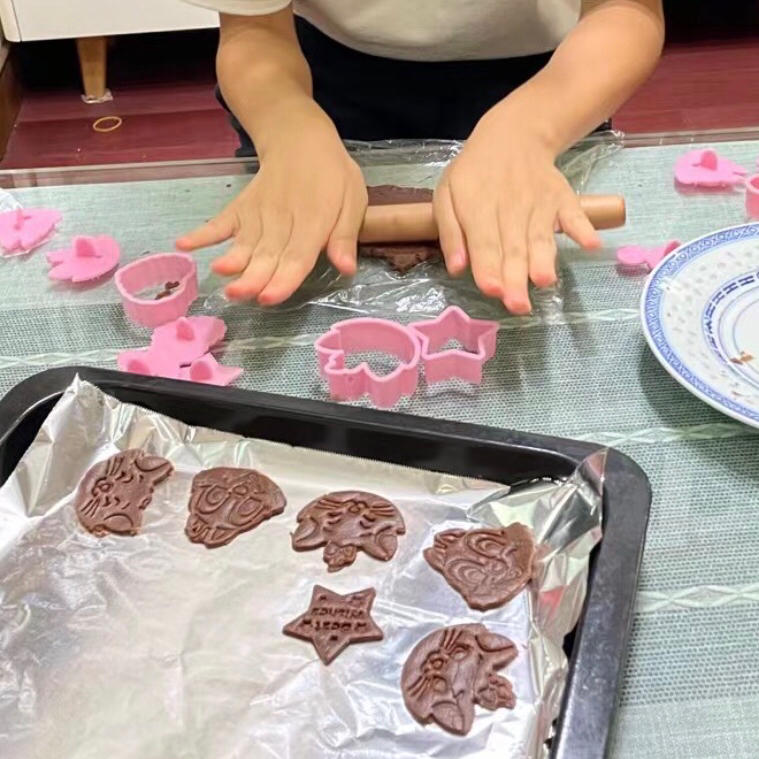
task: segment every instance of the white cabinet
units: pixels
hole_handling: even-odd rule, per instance
[[[0,23],[6,39],[16,42],[69,38],[76,38],[84,82],[85,98],[88,102],[98,102],[109,95],[106,86],[106,37],[134,33],[161,32],[214,27],[218,25],[218,14],[186,3],[181,0],[0,0]]]
[[[95,36],[106,36],[123,34],[206,28],[218,25],[218,15],[214,12],[188,4],[180,0],[0,0],[0,17],[5,35],[10,41],[24,41]]]

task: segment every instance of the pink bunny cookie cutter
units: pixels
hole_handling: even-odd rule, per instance
[[[0,245],[5,251],[5,256],[18,255],[31,251],[46,241],[52,234],[62,217],[60,211],[49,209],[30,209],[18,208],[0,214]]]
[[[411,330],[395,322],[379,318],[364,317],[338,322],[314,343],[321,376],[326,380],[332,397],[337,400],[356,400],[367,394],[376,407],[391,408],[404,396],[411,396],[418,386],[421,349],[420,342]],[[365,361],[353,368],[346,367],[347,354],[370,352],[384,352],[397,358],[399,363],[392,372],[385,375],[377,375]]]
[[[421,346],[421,360],[424,367],[425,378],[428,384],[456,378],[475,384],[481,384],[484,365],[495,353],[497,334],[500,326],[498,322],[472,318],[456,305],[445,309],[436,319],[411,323],[408,327],[416,334]],[[442,349],[452,340],[457,341],[463,348]]]
[[[160,253],[138,259],[119,269],[115,276],[115,284],[121,296],[125,312],[133,322],[146,327],[157,327],[185,315],[198,294],[197,273],[196,263],[190,255],[183,253]],[[165,282],[179,282],[178,286],[165,296],[157,299],[139,295],[150,288],[163,287]]]
[[[120,253],[119,245],[114,239],[108,236],[100,236],[94,237],[80,236],[73,239],[71,248],[52,251],[48,252],[46,257],[51,268],[48,275],[51,279],[69,281],[76,284],[96,280],[111,272],[118,264]]]
[[[741,183],[747,172],[745,168],[730,160],[719,156],[713,149],[700,149],[686,152],[676,160],[674,173],[676,182],[681,186],[710,188],[729,187]]]
[[[667,256],[682,245],[679,241],[673,240],[664,244],[652,247],[646,247],[638,245],[621,246],[617,251],[616,257],[620,271],[624,273],[634,273],[651,271]]]

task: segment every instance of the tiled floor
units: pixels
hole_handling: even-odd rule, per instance
[[[150,35],[114,39],[109,56],[109,83],[114,95],[114,102],[86,106],[79,97],[78,69],[72,41],[24,44],[21,59],[27,92],[1,167],[9,168],[224,157],[232,155],[237,141],[213,96],[215,31],[172,35]],[[707,5],[702,4],[701,15],[689,12],[677,21],[658,70],[649,81],[616,116],[615,125],[624,131],[639,132],[759,126],[759,25],[735,22],[720,26]],[[124,122],[118,130],[107,133],[94,132],[91,125],[100,115],[120,115]]]

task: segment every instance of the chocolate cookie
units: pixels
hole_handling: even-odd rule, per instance
[[[420,263],[430,260],[438,260],[442,256],[438,241],[416,243],[406,243],[360,244],[359,249],[359,254],[368,257],[385,259],[395,271],[404,274]],[[367,188],[369,200],[369,205],[388,205],[406,203],[432,202],[433,191],[426,188],[402,187],[391,185],[380,185]]]
[[[424,550],[424,557],[431,566],[442,574],[450,585],[461,594],[471,608],[482,611],[500,606],[512,599],[526,586],[532,576],[535,553],[535,545],[531,530],[518,522],[503,528],[489,528],[468,530],[458,529],[448,530],[435,535],[433,546]]]
[[[397,536],[405,533],[405,526],[402,516],[395,506],[384,498],[370,493],[353,491],[344,491],[327,494],[313,501],[303,508],[297,516],[298,526],[292,537],[292,547],[298,551],[309,550],[324,546],[324,560],[328,566],[328,571],[333,572],[353,563],[359,549],[380,560],[387,561],[393,557],[397,548]]]
[[[141,527],[142,512],[150,504],[155,487],[170,476],[173,471],[171,463],[164,458],[148,455],[138,449],[130,449],[115,455],[92,466],[79,485],[75,503],[76,513],[83,527],[95,536],[102,537],[109,533],[128,535],[136,535]]]
[[[372,619],[370,613],[376,590],[372,588],[345,595],[341,595],[315,584],[308,610],[283,628],[283,633],[312,643],[323,663],[327,665],[349,645],[354,643],[380,640],[384,637],[382,631]]]
[[[517,656],[516,646],[507,638],[490,632],[482,624],[464,624],[440,629],[426,636],[415,646],[404,665],[401,677],[401,686],[405,704],[412,716],[423,725],[434,722],[447,731],[461,735],[467,734],[473,725],[475,703],[492,711],[502,707],[513,709],[516,702],[510,681],[495,672],[511,663]]]
[[[284,495],[277,485],[264,475],[255,470],[221,467],[202,471],[194,477],[188,507],[190,512],[185,528],[185,533],[192,542],[202,543],[209,549],[229,544],[238,534],[252,529],[265,520],[283,511],[286,503]]]

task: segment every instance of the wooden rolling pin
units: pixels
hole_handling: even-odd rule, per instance
[[[381,243],[420,242],[438,239],[438,232],[431,203],[410,203],[394,205],[374,205],[367,208],[364,221],[359,236],[359,241],[363,243]],[[625,199],[618,195],[583,195],[578,197],[582,208],[596,229],[608,229],[623,226],[626,218]]]

